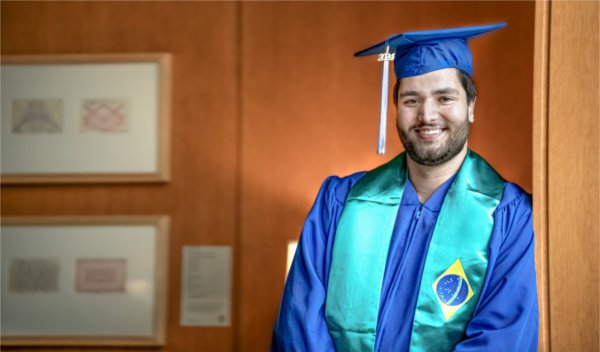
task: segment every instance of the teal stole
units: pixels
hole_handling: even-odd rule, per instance
[[[420,285],[411,334],[410,351],[450,351],[461,339],[475,308],[487,269],[488,259],[488,245],[493,226],[493,214],[500,201],[505,182],[485,161],[473,152],[469,151],[444,200],[429,246]],[[402,153],[391,161],[369,172],[354,185],[349,194],[337,228],[333,251],[328,284],[325,314],[329,330],[337,351],[374,351],[381,289],[390,242],[408,173],[406,165],[406,154]]]

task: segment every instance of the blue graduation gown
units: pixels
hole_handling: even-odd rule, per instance
[[[454,347],[454,351],[537,351],[538,327],[538,308],[535,275],[531,201],[529,195],[512,183],[506,183],[502,199],[494,215],[494,226],[489,245],[489,263],[481,294],[472,319],[467,327],[462,341]],[[335,351],[324,315],[328,279],[335,233],[350,188],[363,176],[364,172],[341,178],[332,176],[325,181],[306,220],[288,277],[273,335],[272,351]],[[375,345],[375,351],[408,351],[415,307],[428,246],[445,196],[454,177],[441,185],[424,205],[420,202],[412,184],[407,180],[397,217],[387,259],[381,294]]]

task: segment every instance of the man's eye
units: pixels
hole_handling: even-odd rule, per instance
[[[404,105],[409,106],[413,106],[417,105],[418,101],[417,99],[408,99],[404,101]]]
[[[440,102],[443,103],[449,103],[455,100],[454,99],[454,98],[449,96],[441,96],[439,99]]]

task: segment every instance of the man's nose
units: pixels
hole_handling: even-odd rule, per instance
[[[424,123],[428,123],[437,119],[438,113],[436,104],[434,104],[431,100],[427,99],[420,104],[420,106],[417,117],[419,121]]]

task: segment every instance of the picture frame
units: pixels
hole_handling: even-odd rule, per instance
[[[132,54],[95,54],[2,56],[0,73],[2,81],[1,102],[1,184],[140,182],[167,182],[170,178],[171,55],[167,53],[136,53]]]
[[[0,237],[2,243],[1,278],[2,323],[0,331],[3,346],[163,346],[166,342],[166,330],[169,216],[72,216],[68,217],[6,217],[2,219]]]

